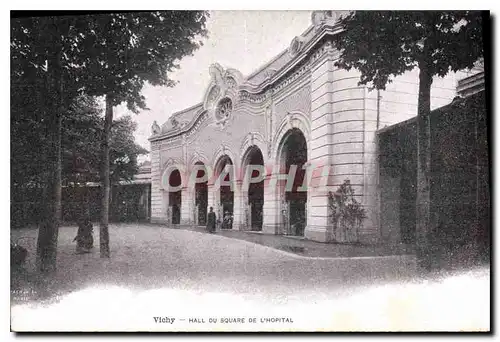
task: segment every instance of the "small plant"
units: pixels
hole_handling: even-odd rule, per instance
[[[346,179],[342,185],[341,184],[335,193],[329,192],[329,202],[330,216],[333,226],[334,240],[337,242],[347,242],[351,243],[359,241],[359,230],[361,227],[366,216],[366,211],[358,201],[354,198],[354,191],[348,179]]]

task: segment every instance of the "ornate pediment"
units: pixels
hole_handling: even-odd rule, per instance
[[[304,38],[300,36],[296,36],[292,41],[288,50],[291,57],[295,57],[301,51],[304,44],[305,39]]]
[[[332,10],[322,10],[318,11],[313,11],[311,17],[311,21],[317,31],[321,26],[326,25],[333,25],[337,24],[340,19],[350,14],[351,11],[342,10],[338,11]]]
[[[216,63],[210,66],[209,71],[211,77],[211,81],[204,98],[203,105],[204,108],[214,120],[217,125],[221,127],[224,127],[231,116],[234,106],[238,99],[238,86],[243,82],[243,77],[240,72],[234,69],[224,69],[220,64]]]
[[[189,121],[185,120],[183,120],[179,117],[175,115],[172,115],[163,125],[161,129],[161,133],[171,132],[177,131],[182,129],[186,126],[188,125]]]
[[[157,135],[161,133],[161,129],[156,120],[154,120],[154,121],[151,128],[151,135],[153,135],[153,136]]]
[[[277,70],[273,68],[270,68],[266,70],[264,74],[266,80],[271,78],[277,71]]]

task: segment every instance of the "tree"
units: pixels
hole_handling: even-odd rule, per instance
[[[105,96],[106,110],[102,151],[103,214],[101,221],[101,256],[109,257],[108,219],[109,177],[109,140],[113,116],[113,107],[125,101],[133,112],[146,108],[145,99],[140,92],[145,82],[155,85],[174,86],[174,82],[167,77],[167,73],[178,67],[177,60],[191,53],[202,44],[194,39],[198,36],[205,36],[206,12],[187,11],[175,12],[158,12],[118,13],[114,14],[19,18],[11,20],[11,75],[13,87],[21,88],[33,79],[37,79],[36,89],[43,95],[40,110],[48,143],[42,154],[45,160],[47,191],[45,202],[48,206],[39,229],[37,249],[37,265],[42,272],[55,270],[56,263],[58,230],[61,213],[61,129],[62,115],[77,96],[83,93],[92,96]]]
[[[89,197],[89,190],[85,183],[90,182],[99,182],[100,167],[102,163],[99,142],[103,138],[104,120],[101,109],[95,100],[82,95],[78,101],[71,107],[71,111],[64,118],[63,140],[62,144],[63,152],[63,182],[72,189],[66,194],[76,196],[75,201],[80,202],[79,209],[88,208],[88,204],[85,199]],[[137,174],[139,169],[137,161],[138,156],[149,152],[136,143],[134,135],[138,125],[128,116],[123,116],[113,121],[110,140],[110,180],[111,186],[122,181],[130,181]],[[64,213],[69,218],[74,217],[75,212],[71,210]],[[112,196],[110,196],[110,206],[112,202]],[[85,214],[86,210],[79,213]]]
[[[343,31],[336,36],[335,43],[341,54],[335,65],[347,70],[354,68],[360,71],[361,75],[359,85],[371,84],[373,88],[383,90],[393,77],[415,68],[419,69],[419,85],[417,131],[418,148],[417,177],[417,257],[421,266],[425,268],[430,268],[430,257],[428,247],[428,236],[430,228],[430,166],[431,160],[430,137],[430,99],[433,77],[438,76],[445,77],[449,72],[472,68],[474,64],[483,54],[482,16],[480,12],[468,11],[441,12],[433,11],[411,12],[399,11],[361,11],[352,12],[339,20]]]
[[[74,57],[78,55],[78,45],[73,43],[71,32],[74,27],[72,18],[66,17],[42,17],[38,18],[20,18],[11,20],[11,90],[16,94],[20,89],[35,96],[32,100],[40,106],[38,110],[34,110],[32,114],[41,116],[43,124],[36,128],[43,129],[46,144],[42,144],[41,159],[44,163],[43,168],[47,170],[44,174],[45,192],[43,196],[47,208],[41,212],[37,248],[37,267],[43,272],[52,272],[56,267],[58,230],[61,213],[61,122],[63,113],[78,91],[75,85],[71,67],[75,65]]]
[[[129,181],[133,180],[133,176],[139,172],[139,165],[137,159],[138,156],[148,153],[148,151],[136,143],[135,140],[134,134],[137,128],[137,125],[130,116],[124,116],[114,121],[111,128],[110,151],[110,184],[117,184],[121,181]]]
[[[100,229],[100,255],[104,258],[110,258],[108,225],[109,217],[110,173],[109,164],[109,143],[113,114],[113,107],[125,102],[130,110],[137,113],[139,109],[147,109],[144,96],[140,93],[145,83],[155,86],[174,86],[175,82],[168,78],[168,73],[178,67],[178,61],[183,57],[191,54],[203,44],[195,39],[206,36],[205,23],[208,12],[198,11],[159,11],[155,12],[142,12],[120,13],[86,16],[85,20],[79,22],[87,27],[80,43],[87,47],[80,78],[84,84],[84,93],[93,96],[104,96],[106,104],[104,130],[102,141],[102,168],[101,172],[102,194],[102,203]]]
[[[12,148],[11,167],[11,219],[16,227],[32,223],[32,217],[28,217],[29,212],[43,213],[46,209],[41,206],[45,201],[39,193],[45,186],[49,175],[46,168],[45,152],[49,144],[45,135],[47,128],[43,115],[39,115],[44,90],[33,87],[14,87],[11,96],[11,144]],[[101,140],[104,123],[101,106],[96,100],[87,96],[78,96],[63,114],[61,136],[61,184],[72,188],[72,193],[82,192],[79,199],[83,200],[86,188],[80,185],[86,182],[98,182],[101,162],[100,145],[95,143]],[[134,136],[137,126],[130,116],[125,116],[113,121],[110,158],[111,162],[111,183],[116,184],[124,180],[131,180],[138,171],[137,157],[148,152],[135,142]]]
[[[328,195],[329,199],[330,219],[333,225],[335,238],[335,242],[350,242],[359,243],[359,229],[362,225],[363,221],[366,217],[366,212],[361,203],[357,201],[354,195],[354,190],[351,185],[350,180],[346,179],[344,181],[334,193],[330,192]]]
[[[96,100],[87,96],[79,96],[63,118],[62,148],[63,152],[63,183],[68,183],[79,177],[79,173],[86,173],[85,181],[98,182],[101,163],[100,145],[96,143],[102,139],[104,127],[104,121],[102,115],[102,110]],[[114,120],[111,128],[110,145],[110,178],[112,184],[116,184],[123,180],[130,181],[138,171],[137,157],[149,152],[136,143],[134,135],[138,125],[127,115]]]

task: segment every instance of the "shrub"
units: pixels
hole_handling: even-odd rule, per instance
[[[346,179],[342,185],[341,184],[335,193],[329,192],[329,202],[330,216],[333,227],[334,240],[337,242],[347,242],[351,243],[359,241],[359,230],[361,227],[366,216],[366,211],[358,201],[354,198],[354,191],[348,179]]]

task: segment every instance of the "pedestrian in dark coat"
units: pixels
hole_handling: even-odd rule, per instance
[[[213,211],[213,207],[210,207],[210,210],[208,214],[207,221],[207,231],[210,233],[215,233],[216,223],[216,215]]]
[[[77,235],[74,239],[77,243],[76,249],[77,253],[88,253],[93,247],[93,226],[88,217],[85,217],[79,221],[78,226],[78,230]]]

